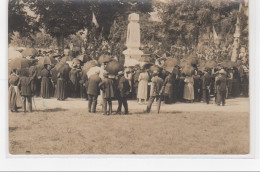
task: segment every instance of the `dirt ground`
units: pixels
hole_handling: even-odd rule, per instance
[[[50,99],[34,98],[36,109],[33,113],[13,113],[9,112],[9,150],[11,154],[247,154],[249,151],[249,98],[243,98],[229,99],[226,106],[216,106],[213,102],[208,105],[201,103],[180,103],[169,105],[162,104],[160,114],[156,114],[156,102],[150,114],[143,113],[146,108],[145,104],[140,105],[135,101],[129,101],[130,115],[118,115],[104,116],[101,112],[101,106],[98,106],[98,112],[95,114],[87,112],[87,101],[80,99],[69,99],[65,101],[58,101],[55,99]],[[117,102],[113,101],[113,110],[115,111],[117,107]]]

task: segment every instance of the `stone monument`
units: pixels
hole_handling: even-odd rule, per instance
[[[125,62],[124,66],[133,66],[137,64],[140,64],[140,61],[139,61],[141,57],[144,53],[139,49],[140,47],[140,24],[138,23],[139,19],[139,14],[134,13],[130,13],[128,17],[129,22],[127,30],[127,34],[126,43],[127,48],[123,53],[125,56]]]

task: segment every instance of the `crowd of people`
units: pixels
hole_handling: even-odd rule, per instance
[[[177,102],[184,102],[189,103],[198,102],[202,102],[209,104],[211,99],[215,98],[216,105],[226,105],[225,99],[233,97],[233,98],[241,96],[248,97],[249,80],[248,69],[239,68],[235,66],[231,68],[224,68],[219,65],[213,68],[206,68],[203,70],[198,69],[196,65],[193,65],[193,74],[188,74],[182,73],[181,68],[177,64],[174,68],[172,72],[166,70],[158,64],[156,70],[152,70],[143,66],[137,65],[133,67],[128,67],[118,72],[116,76],[112,76],[106,71],[97,71],[89,77],[82,69],[82,63],[73,64],[68,72],[63,71],[55,72],[52,64],[44,64],[43,68],[39,69],[36,62],[27,70],[29,71],[13,69],[9,77],[9,109],[13,112],[17,112],[20,107],[26,113],[26,101],[27,99],[29,112],[32,112],[32,99],[34,96],[46,99],[55,97],[60,101],[64,101],[67,97],[76,98],[84,98],[88,100],[88,111],[95,114],[98,101],[98,97],[100,94],[102,99],[103,115],[112,115],[112,101],[118,99],[118,106],[116,114],[122,114],[122,105],[124,108],[124,115],[129,113],[127,100],[137,100],[139,104],[147,104],[147,111],[149,113],[154,100],[163,101],[167,104],[173,104]],[[101,64],[101,68],[105,69],[107,62]],[[62,56],[57,56],[58,60]],[[160,109],[160,103],[157,108]]]

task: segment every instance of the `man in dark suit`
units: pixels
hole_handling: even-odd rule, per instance
[[[96,112],[97,100],[98,95],[100,94],[100,90],[99,85],[101,82],[101,78],[99,76],[99,72],[98,70],[95,74],[91,75],[88,81],[87,86],[88,102],[88,112],[92,112],[91,111],[94,113]],[[93,104],[93,108],[92,106]]]
[[[219,75],[216,79],[216,92],[217,90],[216,98],[217,96],[216,101],[216,102],[219,107],[222,102],[222,106],[225,106],[226,90],[227,86],[227,82],[226,73],[224,69],[222,69],[219,71]]]
[[[121,113],[122,104],[124,106],[125,114],[126,116],[128,113],[128,109],[127,96],[129,95],[130,89],[129,81],[124,77],[124,73],[125,72],[121,71],[119,72],[118,73],[118,81],[117,85],[118,97],[118,108],[116,113],[118,114],[122,114]]]
[[[26,112],[26,101],[27,99],[29,110],[29,112],[32,112],[32,100],[33,92],[31,88],[31,83],[33,79],[32,77],[28,77],[28,75],[25,71],[21,71],[20,76],[21,76],[19,82],[18,81],[18,86],[20,90],[20,94],[22,99],[22,104],[24,112]]]
[[[205,101],[208,105],[209,104],[210,98],[210,91],[209,91],[211,84],[211,78],[210,69],[209,69],[205,71],[205,73],[202,78],[202,83],[203,97],[204,103]]]

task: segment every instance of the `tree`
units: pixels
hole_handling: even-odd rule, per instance
[[[61,0],[57,1],[53,0],[30,0],[29,2],[31,10],[35,12],[35,13],[39,18],[39,23],[42,23],[42,27],[46,29],[46,32],[57,39],[57,45],[60,51],[63,51],[64,47],[64,38],[68,37],[69,35],[74,34],[85,27],[90,26],[91,22],[91,18],[92,14],[90,1],[84,0],[80,1],[66,0]]]
[[[220,35],[224,35],[230,30],[230,26],[234,26],[236,19],[236,11],[238,11],[239,1],[234,2],[230,0],[228,1],[222,0],[218,1],[210,0],[180,0],[176,1],[170,1],[167,3],[156,2],[155,5],[159,10],[159,14],[161,18],[165,24],[165,31],[167,35],[167,42],[173,44],[181,43],[186,46],[198,45],[199,40],[201,35],[208,32],[212,32],[212,27],[214,26],[216,30]],[[180,40],[180,42],[177,41]]]
[[[35,22],[35,17],[28,15],[25,9],[26,6],[25,5],[24,1],[20,0],[21,1],[15,0],[9,0],[8,7],[8,30],[9,42],[11,41],[11,37],[14,33],[15,32],[19,32],[21,36],[28,36],[32,33],[38,30],[38,24],[39,23]]]

